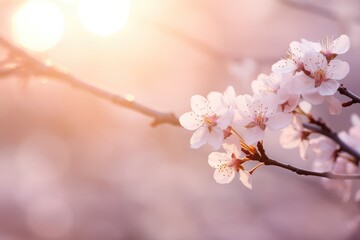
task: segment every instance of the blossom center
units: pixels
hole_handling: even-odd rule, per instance
[[[214,115],[210,116],[204,116],[204,120],[203,118],[204,123],[208,126],[209,131],[211,131],[217,124],[216,120],[218,119],[218,116]]]
[[[235,154],[232,154],[232,159],[226,164],[222,164],[229,168],[232,168],[237,172],[241,171],[239,170],[244,170],[243,165],[242,167],[243,160],[239,159],[236,158]]]
[[[318,69],[320,70],[315,71],[313,75],[313,77],[315,80],[315,87],[317,87],[321,85],[321,83],[325,81],[326,79],[326,72],[322,69]]]
[[[252,128],[258,126],[261,128],[259,129],[265,130],[266,126],[266,124],[265,124],[268,119],[260,114],[258,114],[253,122],[251,122],[246,126],[244,127],[248,128]]]

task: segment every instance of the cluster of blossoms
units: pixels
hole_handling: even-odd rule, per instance
[[[211,92],[205,97],[196,95],[191,98],[191,111],[183,114],[180,118],[180,124],[186,129],[194,131],[190,141],[191,147],[196,149],[208,143],[215,150],[223,148],[224,152],[211,152],[208,158],[209,165],[215,169],[214,178],[219,183],[229,183],[239,172],[241,182],[247,187],[251,188],[250,176],[262,163],[249,170],[245,170],[244,163],[260,159],[251,158],[257,151],[255,145],[261,143],[267,130],[282,130],[280,144],[285,148],[292,148],[299,147],[301,159],[315,159],[314,166],[317,170],[339,173],[352,173],[358,170],[357,165],[359,159],[347,153],[332,139],[304,127],[304,123],[316,123],[321,126],[321,122],[315,120],[310,113],[311,106],[327,103],[330,114],[340,114],[342,106],[339,100],[334,96],[340,86],[339,82],[349,74],[349,64],[336,58],[337,56],[348,51],[350,46],[350,41],[347,35],[342,35],[334,40],[328,39],[322,42],[313,42],[305,40],[291,42],[287,57],[273,64],[271,75],[261,74],[251,84],[253,95],[236,95],[234,88],[230,86],[222,93],[218,92]],[[353,126],[348,132],[343,132],[339,134],[341,140],[360,154],[359,144],[360,140],[360,119],[355,114],[352,118]],[[230,144],[232,135],[240,139],[240,145]]]

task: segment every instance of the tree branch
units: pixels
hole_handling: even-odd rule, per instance
[[[356,174],[336,174],[328,171],[326,172],[316,172],[297,168],[291,165],[285,164],[269,158],[266,159],[262,161],[265,165],[274,166],[275,166],[289,170],[299,175],[309,176],[324,177],[322,178],[337,179],[341,180],[352,179],[360,179],[360,175]]]
[[[303,124],[304,128],[308,129],[312,131],[328,137],[330,138],[339,145],[341,151],[347,152],[348,153],[354,157],[355,157],[356,163],[358,166],[360,159],[360,153],[356,151],[352,148],[350,147],[341,140],[336,132],[331,131],[329,128],[325,129],[319,126],[312,124],[305,123]]]
[[[339,93],[348,97],[353,100],[343,103],[342,106],[345,107],[351,106],[351,105],[356,103],[360,103],[360,97],[350,91],[345,87],[344,86],[342,83],[338,89],[338,91]]]
[[[321,177],[331,179],[345,180],[348,179],[360,179],[360,175],[356,174],[336,174],[328,171],[326,172],[316,172],[302,169],[295,167],[291,165],[285,164],[269,158],[266,154],[263,146],[262,142],[258,142],[257,147],[259,152],[256,153],[250,156],[249,157],[253,160],[258,161],[262,163],[264,163],[264,165],[273,166],[279,167],[294,172],[299,175]]]
[[[4,38],[0,36],[0,45],[9,50],[9,54],[20,60],[20,66],[0,70],[0,77],[11,75],[18,74],[19,69],[27,70],[32,74],[39,76],[44,76],[52,78],[68,84],[98,97],[104,100],[111,102],[116,105],[127,108],[153,118],[152,126],[168,123],[176,126],[180,126],[178,119],[174,113],[168,112],[161,112],[132,100],[129,100],[122,96],[112,93],[109,91],[81,80],[67,72],[67,71],[54,66],[48,65],[44,63],[12,44]]]

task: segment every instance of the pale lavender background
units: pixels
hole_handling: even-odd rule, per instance
[[[129,110],[120,108],[61,83],[34,78],[26,83],[15,78],[0,81],[0,239],[12,240],[51,239],[107,240],[118,239],[190,240],[243,239],[265,240],[280,239],[360,239],[359,230],[354,222],[359,213],[358,207],[354,202],[343,203],[336,194],[323,188],[320,179],[298,176],[284,170],[271,167],[261,167],[253,177],[253,191],[248,190],[237,180],[228,185],[217,185],[212,177],[213,170],[207,165],[207,156],[212,149],[206,147],[196,151],[189,148],[190,131],[167,125],[151,128],[149,118]],[[174,112],[179,115],[189,109],[190,97],[195,94],[206,94],[211,90],[222,91],[229,85],[234,85],[238,93],[249,93],[249,84],[259,72],[269,73],[272,63],[284,56],[290,41],[302,39],[317,40],[325,36],[337,36],[346,32],[352,39],[352,50],[341,58],[351,65],[351,72],[344,83],[359,94],[360,14],[359,1],[315,1],[317,5],[333,12],[339,20],[330,20],[316,14],[286,6],[275,0],[246,1],[242,0],[134,0],[132,13],[128,26],[123,32],[107,38],[94,36],[81,28],[72,5],[62,6],[67,15],[66,30],[63,41],[42,57],[48,57],[67,68],[78,77],[121,94],[133,93],[138,101],[161,110]],[[311,169],[311,162],[300,161],[296,151],[282,151],[277,142],[277,133],[265,140],[269,155],[297,166]],[[353,112],[359,113],[359,106],[346,109],[341,117],[328,116],[326,106],[317,109],[316,115],[324,117],[336,130],[347,129],[350,124],[349,116]],[[18,1],[3,1],[1,3],[1,34],[10,39],[9,21]],[[179,36],[179,32],[221,52],[223,57],[213,57],[195,47]],[[237,58],[239,66],[235,72],[233,66],[232,58]]]

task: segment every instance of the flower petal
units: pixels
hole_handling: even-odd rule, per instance
[[[301,159],[306,160],[312,159],[313,157],[313,152],[309,146],[309,142],[308,140],[304,140],[300,142],[299,147],[299,151]]]
[[[315,80],[303,74],[299,74],[294,77],[292,83],[292,90],[296,93],[301,94],[305,91],[311,89],[315,87]]]
[[[252,189],[252,185],[250,179],[250,174],[248,172],[240,170],[239,172],[240,176],[239,180],[240,178],[240,180],[247,188]]]
[[[292,116],[291,114],[287,114],[282,112],[276,112],[273,117],[268,120],[267,124],[272,130],[277,129],[279,129],[284,128],[290,124],[292,120]]]
[[[300,143],[300,139],[301,135],[300,131],[296,130],[293,126],[289,126],[283,130],[281,135],[280,136],[280,143],[283,148],[290,149],[297,147]]]
[[[230,183],[233,179],[235,176],[235,170],[229,167],[222,167],[224,168],[216,169],[215,170],[214,175],[213,175],[216,182],[222,184]]]
[[[193,112],[187,112],[180,116],[179,121],[181,125],[181,126],[188,130],[195,130],[202,126],[203,124],[201,118],[197,117],[195,113]]]
[[[349,64],[346,62],[337,59],[333,59],[329,64],[326,75],[327,75],[327,77],[331,79],[340,80],[342,79],[349,73],[350,69]]]
[[[303,47],[303,44],[299,42],[295,41],[292,41],[290,44],[290,51],[292,55],[292,57],[296,59],[297,60],[301,60],[302,56],[303,58],[304,52],[302,51]]]
[[[191,97],[191,109],[196,113],[200,115],[204,115],[209,113],[211,110],[210,106],[206,98],[200,95],[195,95]]]
[[[320,70],[324,70],[327,69],[327,60],[324,56],[323,54],[313,51],[312,52],[308,52],[305,54],[303,59],[304,67],[306,70],[313,74],[314,73]]]
[[[249,128],[245,128],[243,131],[243,137],[246,143],[250,145],[254,144],[258,141],[262,140],[263,139],[265,134],[263,130],[260,127],[256,126],[255,127]]]
[[[295,70],[296,70],[296,66],[295,62],[289,59],[282,59],[272,65],[272,71],[278,73],[286,73],[291,72]]]
[[[332,48],[332,53],[338,54],[342,54],[348,51],[350,47],[350,40],[348,36],[346,35],[341,35],[341,36],[333,41]]]
[[[212,91],[214,92],[210,92],[207,96],[208,101],[211,106],[215,112],[219,110],[220,108],[224,108],[222,100],[223,96],[220,92],[218,92]]]
[[[190,140],[191,148],[195,148],[196,149],[202,146],[207,143],[208,138],[209,134],[208,128],[204,126],[202,127],[201,127],[194,132]]]
[[[325,99],[325,97],[320,95],[318,92],[319,90],[318,88],[315,88],[311,89],[302,94],[303,98],[308,102],[312,104],[317,105],[323,103]]]
[[[335,115],[337,115],[341,113],[342,111],[342,104],[338,99],[333,96],[330,96],[326,98],[326,102],[328,103],[328,107],[330,114]]]
[[[234,112],[232,111],[226,111],[225,113],[218,118],[216,122],[218,127],[224,130],[225,129],[229,126],[232,121],[234,116]]]
[[[238,149],[237,148],[234,144],[229,144],[225,143],[222,145],[228,156],[229,157],[230,155],[230,158],[233,153],[237,159],[238,157],[239,159],[240,154]]]
[[[322,83],[319,87],[319,94],[322,96],[329,96],[334,95],[337,91],[338,87],[339,89],[340,83],[338,81],[331,79],[328,80]]]
[[[221,146],[223,142],[224,138],[224,134],[222,129],[218,128],[213,128],[208,137],[207,141],[210,146],[212,146],[213,149],[219,149]]]
[[[227,153],[221,152],[213,152],[209,154],[208,159],[208,163],[211,167],[215,168],[219,168],[222,164],[225,164],[229,162],[231,160],[228,157]]]

